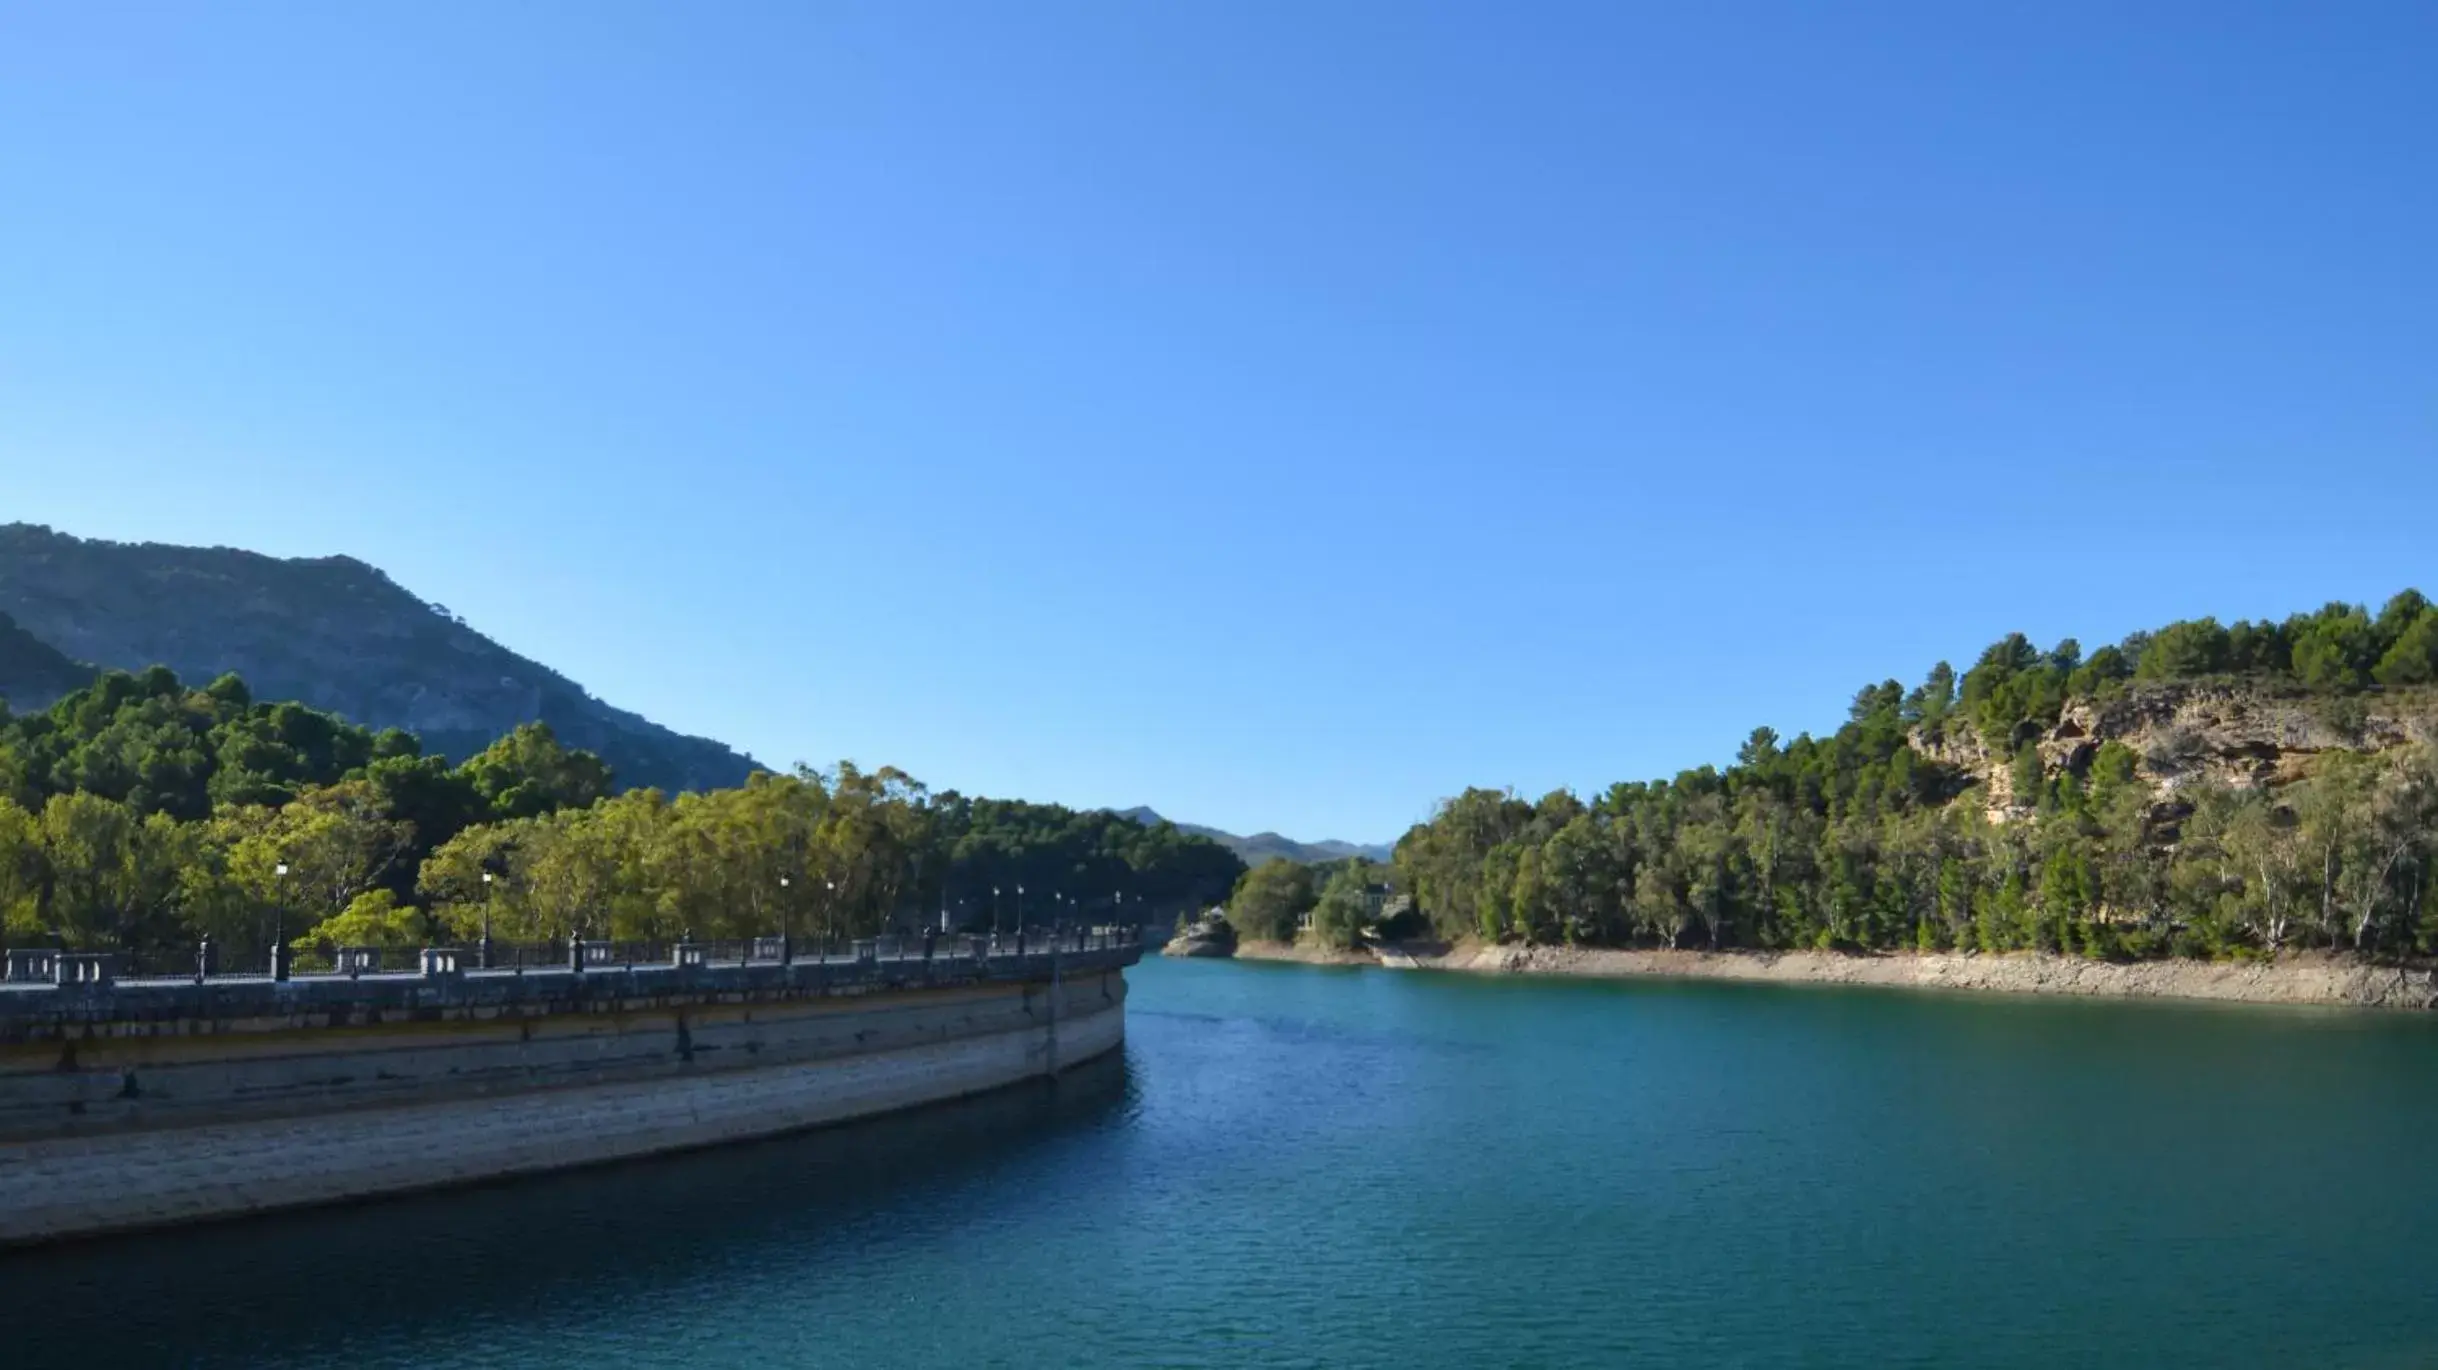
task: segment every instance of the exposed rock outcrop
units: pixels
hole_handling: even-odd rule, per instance
[[[2372,752],[2438,740],[2438,692],[2417,688],[2333,697],[2251,681],[2197,681],[2142,684],[2107,697],[2069,699],[2055,725],[2031,741],[2047,778],[2086,773],[2105,743],[2118,742],[2133,753],[2136,774],[2167,799],[2185,787],[2208,783],[2239,789],[2277,788],[2307,777],[2321,755],[2335,751]],[[2030,809],[2015,796],[2013,757],[1994,752],[1977,730],[1960,718],[1949,718],[1939,730],[1914,729],[1913,750],[1980,783],[1990,818],[1999,821],[2024,816]]]
[[[1186,926],[1163,947],[1165,956],[1220,958],[1233,956],[1238,948],[1238,933],[1222,914],[1214,911]]]

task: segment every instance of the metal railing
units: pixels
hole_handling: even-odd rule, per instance
[[[584,939],[526,942],[491,939],[417,947],[281,946],[251,958],[253,965],[234,964],[209,939],[188,950],[156,949],[146,952],[95,952],[48,948],[9,948],[0,962],[0,988],[91,988],[126,981],[154,983],[283,980],[329,981],[375,977],[632,971],[644,969],[816,965],[833,967],[947,960],[980,963],[1142,947],[1138,925],[1097,925],[1084,927],[1036,926],[995,934],[901,933],[865,938],[809,938],[686,939],[674,942]]]

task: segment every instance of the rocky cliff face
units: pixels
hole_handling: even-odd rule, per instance
[[[2111,698],[2068,700],[2056,725],[2033,741],[2046,777],[2083,773],[2106,741],[2123,743],[2136,757],[2136,773],[2164,796],[2205,782],[2240,789],[2277,788],[2308,776],[2318,757],[2332,751],[2374,752],[2438,740],[2438,693],[2425,688],[2332,697],[2245,681],[2201,681],[2139,685]],[[2029,811],[2016,797],[2011,757],[1993,753],[1976,729],[1959,719],[1950,719],[1935,736],[1918,727],[1911,736],[1914,750],[1981,783],[1991,819],[2003,821]]]
[[[244,677],[258,699],[296,699],[372,727],[403,727],[421,735],[429,749],[462,757],[528,720],[548,722],[564,742],[600,753],[624,786],[703,788],[740,783],[755,763],[715,741],[684,736],[595,699],[577,683],[492,641],[397,585],[378,569],[348,557],[284,560],[238,550],[83,540],[34,525],[0,525],[0,609],[57,655],[131,671],[162,663],[198,685],[232,670]],[[52,669],[47,689],[9,695],[14,708],[38,707],[81,681],[61,683]]]

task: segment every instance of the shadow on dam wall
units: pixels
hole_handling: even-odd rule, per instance
[[[1047,1080],[1030,1080],[978,1096],[810,1132],[451,1190],[0,1254],[0,1363],[19,1370],[41,1366],[252,1365],[345,1361],[348,1348],[444,1318],[516,1321],[581,1318],[634,1290],[804,1259],[826,1245],[858,1243],[885,1226],[957,1222],[1002,1206],[1071,1203],[1078,1178],[1035,1163],[1130,1112],[1134,1093],[1122,1050]]]

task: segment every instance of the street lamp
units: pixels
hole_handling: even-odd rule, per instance
[[[835,900],[835,881],[825,881],[824,934],[821,955],[821,960],[825,965],[834,928]]]
[[[793,960],[792,939],[792,920],[790,916],[790,897],[788,893],[791,885],[791,878],[783,873],[778,880],[781,891],[782,934],[780,940],[780,961],[783,966],[792,965]]]
[[[276,981],[287,981],[290,976],[289,950],[284,935],[284,907],[286,896],[285,884],[290,868],[285,862],[275,863],[275,927],[270,959],[272,979]]]
[[[486,870],[481,873],[485,899],[477,961],[478,968],[488,970],[493,966],[492,910],[494,874]]]

